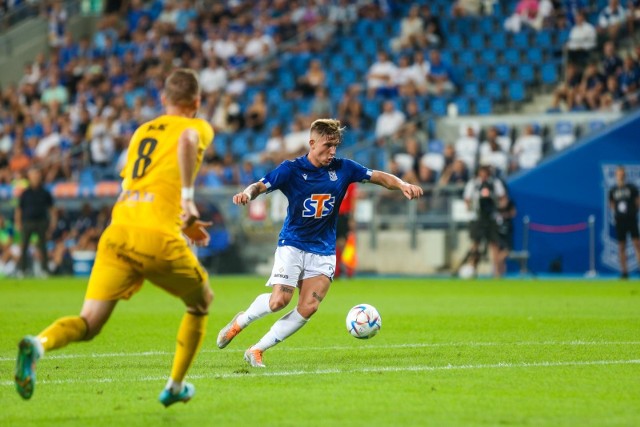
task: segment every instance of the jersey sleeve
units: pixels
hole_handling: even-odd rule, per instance
[[[267,187],[267,194],[273,191],[281,188],[286,185],[289,181],[290,173],[290,161],[286,161],[282,163],[275,169],[266,174],[260,181]]]
[[[349,159],[344,159],[344,164],[347,169],[350,173],[350,182],[367,182],[370,180],[374,170],[369,169],[354,161]]]

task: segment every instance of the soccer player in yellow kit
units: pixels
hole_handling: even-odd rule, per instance
[[[209,306],[213,298],[207,275],[188,245],[187,239],[199,245],[207,245],[209,237],[204,228],[207,224],[198,220],[199,215],[193,199],[193,184],[205,150],[213,138],[213,128],[205,121],[194,117],[200,105],[200,88],[196,73],[188,69],[178,69],[167,78],[162,96],[165,114],[140,126],[133,135],[128,150],[126,165],[122,172],[122,191],[113,209],[112,220],[100,239],[83,306],[80,315],[60,318],[35,337],[27,336],[20,341],[15,377],[17,391],[25,399],[31,398],[35,384],[35,364],[45,351],[61,348],[72,342],[89,340],[96,336],[109,318],[118,301],[129,298],[141,288],[144,278],[183,300],[187,308],[178,332],[177,346],[170,378],[159,399],[165,407],[180,401],[187,402],[195,393],[194,385],[184,382],[186,373],[197,353],[204,338]]]

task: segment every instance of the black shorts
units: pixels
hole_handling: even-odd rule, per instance
[[[337,239],[343,238],[346,239],[349,232],[349,222],[350,216],[347,214],[339,214],[337,219],[336,236]]]
[[[479,243],[483,241],[487,241],[489,243],[500,243],[500,236],[498,230],[498,225],[494,219],[487,219],[481,218],[470,223],[470,237],[472,241]]]
[[[619,242],[625,242],[628,234],[630,234],[632,239],[639,239],[639,231],[638,222],[636,218],[632,218],[630,219],[616,219],[616,237]]]

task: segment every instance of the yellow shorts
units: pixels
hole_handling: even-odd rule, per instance
[[[110,225],[104,232],[99,242],[95,262],[91,273],[85,298],[104,301],[128,299],[141,288],[145,278],[177,297],[190,295],[208,285],[208,276],[187,244],[184,238],[147,229],[117,225]]]

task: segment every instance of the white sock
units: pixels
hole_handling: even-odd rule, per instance
[[[308,321],[295,309],[288,313],[278,320],[256,345],[254,347],[264,351],[283,341],[304,326]]]
[[[183,390],[184,386],[184,382],[177,382],[175,381],[171,378],[170,377],[165,388],[166,389],[170,390],[171,393],[175,395],[179,393]]]
[[[239,316],[236,320],[238,324],[241,328],[244,328],[254,321],[260,319],[268,314],[273,313],[269,306],[269,302],[271,294],[270,293],[266,293],[258,296],[245,312]]]

